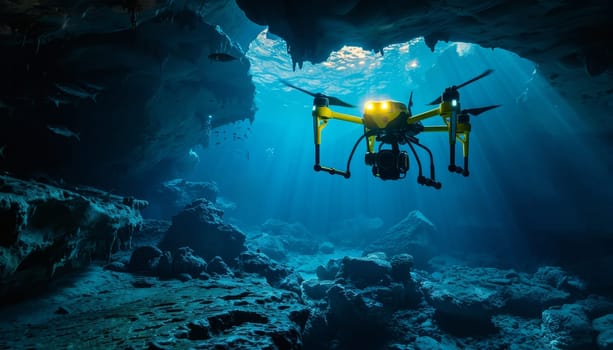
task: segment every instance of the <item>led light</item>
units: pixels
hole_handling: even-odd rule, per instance
[[[450,102],[452,102],[452,107],[456,107],[457,105],[457,100],[454,99]]]
[[[387,110],[389,107],[389,103],[387,101],[383,101],[381,104],[381,108],[384,110]]]
[[[367,102],[365,106],[366,110],[372,110],[374,108],[374,104],[371,102]]]
[[[315,111],[316,110],[316,106],[314,104],[312,107],[312,111]]]

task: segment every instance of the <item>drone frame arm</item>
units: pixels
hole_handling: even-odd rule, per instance
[[[333,175],[337,174],[349,179],[350,175],[349,171],[343,171],[333,168],[320,165],[320,147],[322,140],[322,131],[327,126],[329,119],[336,119],[357,124],[363,124],[362,118],[355,116],[336,112],[332,110],[327,106],[320,106],[314,105],[312,114],[313,118],[315,151],[315,160],[314,171],[325,171]]]

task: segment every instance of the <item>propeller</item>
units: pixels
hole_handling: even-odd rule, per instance
[[[413,103],[413,91],[411,91],[408,103],[408,110],[409,116],[412,116],[411,107],[412,109]]]
[[[493,72],[493,70],[492,69],[488,69],[481,74],[459,85],[455,85],[448,88],[445,90],[457,90],[465,86],[485,77]],[[430,103],[428,104],[431,105],[435,105],[441,103],[441,96],[439,96],[439,97]]]
[[[343,101],[338,98],[332,96],[328,96],[321,93],[314,93],[296,86],[291,84],[285,80],[281,80],[282,83],[287,86],[305,93],[312,96],[316,98],[327,98],[329,103],[329,105],[341,106],[342,107],[354,108],[357,107],[353,105]]]
[[[500,105],[489,105],[491,106],[481,107],[477,108],[465,109],[460,112],[460,115],[467,114],[474,116],[476,116],[490,110],[502,106]]]

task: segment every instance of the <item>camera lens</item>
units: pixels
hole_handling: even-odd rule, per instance
[[[390,150],[383,150],[378,153],[377,163],[378,167],[382,169],[383,170],[388,170],[395,169],[397,166],[397,157],[395,153],[394,155],[394,152]]]

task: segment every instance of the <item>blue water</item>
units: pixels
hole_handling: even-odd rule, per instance
[[[379,218],[387,228],[402,219],[412,210],[420,210],[455,244],[459,244],[476,232],[489,237],[502,248],[517,243],[523,235],[554,231],[577,233],[592,230],[606,230],[611,204],[610,170],[597,159],[602,156],[586,136],[592,129],[543,78],[535,64],[508,51],[486,49],[463,43],[439,43],[433,54],[421,39],[384,48],[384,56],[356,48],[345,48],[333,54],[327,62],[315,65],[305,62],[304,69],[293,72],[284,41],[268,39],[263,33],[251,46],[247,55],[251,62],[258,111],[253,125],[247,121],[215,130],[209,148],[198,150],[201,162],[186,179],[216,181],[224,198],[237,204],[226,216],[246,226],[262,224],[267,218],[277,218],[290,222],[301,222],[316,234],[325,234],[340,227],[343,220],[357,218]],[[438,97],[445,87],[464,82],[489,68],[496,70],[493,74],[460,90],[462,107],[469,108],[498,104],[502,107],[472,118],[470,167],[471,174],[468,178],[447,172],[449,157],[446,133],[419,134],[419,140],[433,150],[438,179],[444,185],[440,191],[416,184],[417,168],[413,158],[410,171],[405,180],[383,181],[372,176],[371,169],[363,163],[364,145],[359,147],[352,164],[350,179],[313,172],[314,157],[311,107],[312,97],[286,87],[279,82],[281,78],[311,91],[325,93],[358,105],[355,109],[336,107],[337,111],[360,116],[363,103],[370,98],[388,98],[406,102],[410,92],[414,91],[413,114],[428,110],[427,103]],[[349,152],[362,130],[361,126],[333,120],[324,131],[321,164],[344,169]],[[425,125],[440,125],[440,118],[434,118]],[[427,156],[421,158],[427,170]]]

